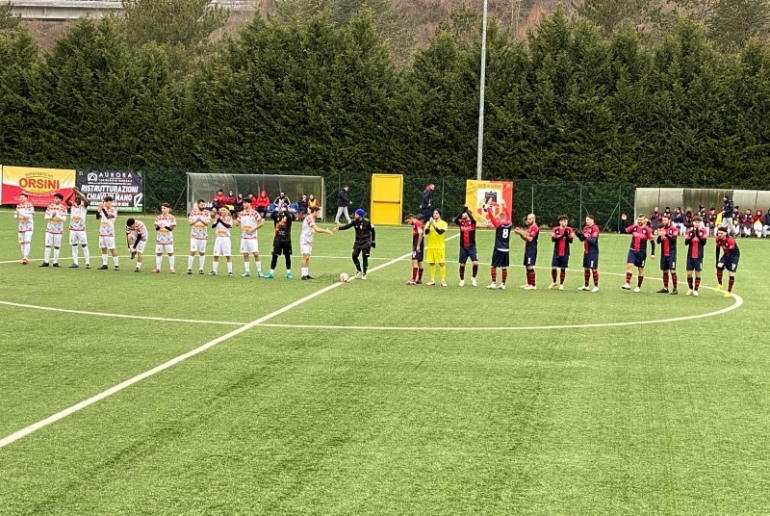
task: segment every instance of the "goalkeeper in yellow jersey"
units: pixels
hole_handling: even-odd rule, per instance
[[[430,281],[427,285],[435,285],[435,269],[434,267],[437,263],[440,271],[441,286],[447,287],[446,276],[445,256],[446,252],[446,232],[448,228],[447,222],[441,219],[441,210],[437,208],[433,210],[432,217],[426,222],[424,231],[426,242],[426,260],[429,266]]]

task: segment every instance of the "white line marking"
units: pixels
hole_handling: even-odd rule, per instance
[[[291,303],[273,312],[241,326],[222,336],[206,343],[182,355],[176,357],[152,369],[131,378],[96,395],[24,428],[0,440],[0,448],[7,446],[43,428],[59,421],[133,385],[201,353],[219,344],[258,326],[267,321],[344,284],[342,283],[335,283]],[[373,272],[399,262],[407,257],[411,256],[411,253],[372,268],[369,272]]]
[[[734,303],[727,307],[713,312],[663,319],[636,321],[558,325],[507,327],[397,327],[392,326],[386,327],[371,326],[329,325],[281,324],[274,323],[260,324],[259,326],[266,327],[283,328],[287,327],[303,329],[336,330],[394,331],[413,331],[456,332],[491,332],[545,330],[580,329],[634,326],[685,321],[718,316],[739,308],[743,303],[743,298],[733,293]]]
[[[39,310],[93,316],[156,321],[202,324],[223,325],[244,325],[244,322],[224,321],[201,320],[174,318],[168,318],[148,316],[142,316],[123,314],[119,314],[104,312],[97,312],[50,307],[18,303],[0,300],[0,305]]]

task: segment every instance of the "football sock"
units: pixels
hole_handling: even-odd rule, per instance
[[[641,287],[644,279],[644,277],[643,275],[639,275],[638,277],[637,286],[639,288]]]
[[[416,281],[418,272],[418,269],[415,267],[413,267],[412,270],[412,274],[411,279]]]
[[[728,288],[728,292],[732,292],[735,280],[735,278],[734,276],[730,276],[729,279]]]
[[[108,258],[107,254],[102,253],[102,261],[104,266],[106,266],[108,263]]]
[[[701,278],[700,277],[696,277],[694,283],[694,290],[698,290],[700,286],[701,280]]]
[[[199,267],[201,270],[204,269],[205,259],[205,255],[200,255],[199,258]]]
[[[58,263],[60,255],[60,249],[58,248],[54,248],[53,253],[53,261],[54,263]]]
[[[497,278],[497,272],[496,268],[492,267],[491,270],[491,277],[492,283],[495,283]]]
[[[368,258],[365,256],[363,259],[363,272],[365,275],[368,269]]]
[[[119,266],[119,260],[118,256],[113,256],[113,262],[115,266]]]
[[[507,278],[508,272],[507,268],[502,268],[502,284],[504,284],[507,282]]]
[[[693,288],[693,278],[691,277],[687,277],[687,281],[688,287],[691,291]]]
[[[460,265],[459,270],[459,275],[461,280],[464,280],[465,274],[465,265]]]
[[[227,269],[228,273],[232,273],[233,269],[233,265],[232,262],[227,262]]]
[[[26,245],[21,243],[20,248],[22,256],[22,258],[25,258],[26,256],[25,251]]]
[[[566,271],[563,269],[561,269],[560,276],[560,284],[563,284],[566,276]]]
[[[446,279],[446,265],[444,264],[440,264],[439,267],[440,277],[442,282],[444,282]]]
[[[303,277],[309,275],[309,267],[302,267],[301,270],[301,274]]]
[[[429,270],[430,280],[431,282],[435,282],[435,267],[437,267],[433,264],[429,264]]]
[[[666,270],[666,272],[663,272],[663,287],[664,289],[668,289],[669,283],[669,274]]]
[[[162,262],[162,256],[157,256],[156,254],[156,268],[159,269],[161,268]]]
[[[215,259],[212,263],[212,272],[216,273],[218,269],[218,263],[220,263],[216,260]]]
[[[676,272],[672,272],[671,275],[671,277],[673,285],[673,290],[677,290],[678,288],[678,277]]]
[[[721,268],[717,268],[717,280],[719,285],[722,285],[723,281],[723,269]]]
[[[250,261],[246,260],[245,262],[244,260],[244,266],[245,272],[250,273]]]
[[[556,283],[557,279],[557,270],[552,268],[551,273],[553,283]]]
[[[51,248],[49,247],[45,247],[44,256],[44,262],[47,263],[49,262],[51,252]]]
[[[192,269],[194,261],[194,256],[188,256],[188,269]]]
[[[169,265],[170,269],[174,269],[175,267],[175,255],[169,255]]]
[[[625,277],[625,281],[627,284],[630,283],[630,282],[632,278],[632,273],[626,273]]]
[[[357,258],[359,257],[354,257],[353,260],[356,270],[360,272],[361,271],[361,267],[360,260]]]
[[[88,265],[90,262],[90,251],[88,247],[84,245],[83,249],[83,253],[85,260],[85,261]]]
[[[256,263],[256,268],[259,273],[263,272],[262,271],[262,267],[261,260],[257,260]]]
[[[536,281],[535,271],[532,269],[527,269],[527,281],[529,285],[534,286],[536,285],[535,281]]]
[[[477,275],[478,271],[478,264],[474,264],[472,267],[472,276],[474,279]]]
[[[599,279],[599,274],[597,269],[593,269],[592,271],[593,277],[594,286],[598,287]]]
[[[137,261],[136,266],[136,270],[141,269],[142,263],[142,261]]]
[[[589,269],[585,269],[584,272],[584,286],[587,287],[589,286],[589,282],[591,274],[590,270]]]
[[[79,250],[77,246],[77,245],[73,246],[72,245],[72,249],[73,263],[77,265],[79,260]]]
[[[418,280],[421,281],[423,276],[424,270],[423,268],[419,268],[418,271]]]

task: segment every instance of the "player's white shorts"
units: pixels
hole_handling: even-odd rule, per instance
[[[87,240],[85,231],[70,231],[70,236],[69,241],[71,245],[78,245],[87,246]]]
[[[54,247],[58,248],[61,247],[62,239],[62,234],[53,234],[46,232],[45,237],[45,247]]]
[[[231,239],[227,237],[217,237],[214,245],[213,256],[231,256]]]
[[[190,249],[191,253],[196,253],[205,254],[206,248],[207,240],[199,239],[192,239],[190,243]]]
[[[300,251],[302,255],[311,255],[312,253],[312,245],[301,244],[300,247]]]
[[[241,239],[240,250],[241,253],[257,253],[259,252],[257,239]]]
[[[114,249],[116,248],[115,243],[115,238],[113,237],[108,237],[100,236],[99,239],[99,247],[102,248],[110,249]]]
[[[140,253],[144,253],[147,242],[145,239],[143,239],[136,243],[135,242],[134,248],[136,252]]]
[[[156,244],[156,246],[155,250],[156,254],[161,254],[166,253],[170,255],[174,255],[174,245],[172,244]]]
[[[28,231],[24,232],[19,232],[18,235],[18,239],[19,243],[23,244],[26,243],[30,243],[32,239],[33,231]]]

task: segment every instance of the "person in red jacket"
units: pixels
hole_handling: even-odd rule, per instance
[[[226,205],[226,197],[221,189],[217,191],[217,192],[212,201],[212,206],[214,210],[218,210]]]
[[[266,216],[270,203],[270,199],[267,194],[265,190],[262,190],[257,198],[256,196],[255,207],[256,211],[264,218]]]

